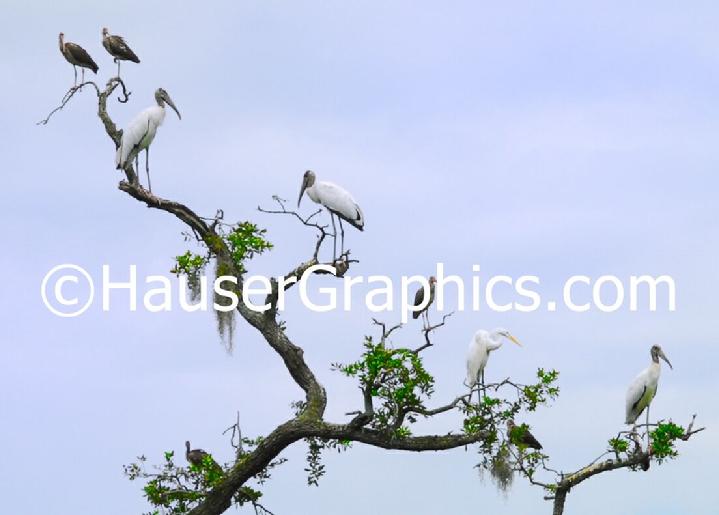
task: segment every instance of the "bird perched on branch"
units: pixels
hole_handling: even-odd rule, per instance
[[[659,359],[663,360],[669,365],[671,370],[673,368],[670,362],[659,345],[653,345],[650,350],[651,362],[649,366],[645,369],[636,377],[627,390],[626,401],[626,413],[625,424],[635,424],[637,419],[646,408],[646,423],[649,424],[649,411],[650,405],[656,393],[661,370]]]
[[[191,445],[189,441],[186,441],[186,458],[189,463],[196,466],[200,466],[207,455],[209,457],[209,453],[201,449],[191,449]]]
[[[361,209],[350,193],[336,184],[326,181],[317,181],[314,171],[308,170],[304,174],[298,201],[298,209],[305,191],[312,201],[321,205],[329,211],[334,233],[334,257],[332,261],[336,261],[336,228],[334,220],[334,216],[338,217],[341,233],[341,254],[344,253],[344,232],[342,220],[347,222],[359,230],[363,232],[365,220]]]
[[[425,301],[425,287],[420,287],[417,291],[414,300],[414,305],[415,310],[412,315],[413,319],[417,319],[421,315],[423,315],[423,320],[426,321],[426,327],[430,327],[428,316],[428,312],[430,305],[434,302],[436,279],[434,276],[430,276],[428,281],[429,287],[429,297],[426,304],[420,309],[423,305]]]
[[[478,330],[473,337],[469,345],[466,363],[467,371],[466,384],[471,389],[478,383],[484,386],[484,370],[488,361],[489,353],[498,349],[502,346],[504,338],[521,347],[521,343],[506,329],[498,328],[490,332],[483,330]]]
[[[148,181],[148,188],[151,193],[151,187],[149,169],[149,148],[154,139],[158,127],[163,123],[165,116],[165,104],[169,105],[176,113],[180,120],[181,116],[169,95],[164,89],[160,88],[155,91],[156,105],[145,109],[133,119],[123,132],[121,142],[116,153],[116,169],[124,169],[133,151],[137,149],[136,157],[144,149],[146,153],[146,170]]]
[[[98,66],[87,52],[80,46],[74,43],[64,41],[64,33],[60,32],[59,35],[59,47],[62,54],[69,63],[73,65],[75,76],[75,80],[74,85],[77,86],[77,66],[81,67],[82,71],[82,78],[81,82],[84,82],[84,69],[87,68],[91,70],[96,74],[99,68]]]
[[[118,78],[120,75],[120,65],[121,61],[131,61],[136,63],[140,63],[140,60],[134,52],[130,48],[121,36],[109,34],[109,31],[106,27],[102,29],[102,43],[104,47],[113,57],[118,66]]]
[[[522,424],[519,426],[515,425],[514,421],[510,419],[507,422],[507,432],[510,442],[516,445],[528,447],[538,450],[542,449],[542,445],[532,434],[529,430],[526,424]]]

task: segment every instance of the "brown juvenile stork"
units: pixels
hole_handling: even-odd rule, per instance
[[[428,309],[434,300],[436,279],[434,276],[430,276],[428,281],[429,283],[429,298],[425,306],[421,309],[417,309],[424,304],[425,298],[425,288],[422,287],[417,290],[414,301],[414,308],[418,310],[413,311],[413,319],[417,319],[421,315],[423,315],[423,320],[426,320],[426,327],[430,327],[428,316]]]
[[[510,442],[515,445],[532,448],[538,450],[542,449],[542,445],[538,441],[530,432],[525,424],[518,426],[515,425],[514,421],[510,419],[507,422],[507,431]]]
[[[109,31],[105,26],[102,30],[102,43],[104,47],[113,58],[118,67],[118,78],[120,75],[120,65],[121,61],[131,61],[136,63],[140,63],[140,60],[134,52],[130,48],[121,36],[113,35],[109,34]]]
[[[82,82],[84,82],[84,69],[87,68],[92,70],[96,74],[99,68],[98,66],[87,52],[83,48],[76,44],[71,42],[66,42],[64,39],[64,33],[60,32],[59,35],[59,47],[62,54],[69,63],[73,65],[75,76],[75,85],[77,85],[77,72],[76,67],[78,66],[82,68]]]
[[[209,455],[207,452],[201,449],[191,449],[190,441],[186,441],[186,458],[189,463],[196,466],[200,466],[202,463],[205,457]]]

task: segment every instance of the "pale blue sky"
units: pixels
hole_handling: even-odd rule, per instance
[[[224,2],[11,2],[3,4],[0,82],[5,187],[0,190],[4,250],[0,263],[6,272],[0,305],[4,330],[0,377],[0,440],[5,444],[0,474],[5,512],[18,514],[139,513],[147,509],[138,484],[124,480],[120,467],[140,453],[159,460],[164,449],[181,450],[185,438],[227,459],[231,453],[221,433],[241,410],[245,434],[264,434],[290,415],[289,403],[301,396],[276,357],[252,330],[238,325],[237,350],[229,356],[219,343],[211,315],[89,311],[77,320],[58,319],[45,310],[37,290],[44,273],[57,263],[74,262],[96,273],[105,262],[119,269],[135,262],[142,273],[163,273],[184,249],[179,222],[162,213],[150,211],[117,190],[113,148],[98,122],[91,93],[82,93],[46,127],[35,126],[72,83],[73,72],[57,50],[58,31],[94,55],[103,83],[115,68],[99,42],[102,25],[126,37],[143,62],[122,67],[133,96],[127,105],[111,104],[112,115],[121,126],[151,102],[155,87],[167,88],[184,116],[180,122],[170,113],[153,147],[153,187],[158,194],[186,202],[205,215],[222,206],[229,220],[250,218],[267,227],[277,249],[251,263],[252,272],[278,274],[309,255],[312,237],[287,220],[256,214],[255,207],[275,194],[294,200],[305,168],[348,188],[364,208],[368,229],[347,235],[361,275],[430,273],[439,260],[453,273],[468,274],[476,262],[486,274],[537,274],[547,296],[560,294],[562,281],[570,274],[671,274],[678,284],[676,313],[465,313],[455,315],[425,359],[437,379],[437,404],[462,391],[465,347],[476,328],[509,327],[526,345],[502,350],[492,357],[487,376],[527,378],[538,365],[560,369],[562,394],[554,407],[527,418],[558,469],[571,470],[599,455],[609,437],[622,427],[625,387],[648,362],[648,346],[660,342],[676,368],[664,372],[652,414],[685,423],[695,411],[709,430],[681,447],[682,458],[644,474],[621,471],[593,479],[570,493],[567,514],[708,514],[716,512],[715,463],[718,447],[716,290],[719,283],[717,217],[719,110],[719,9],[714,2],[557,2],[542,5],[532,2]],[[377,512],[398,514],[549,513],[541,492],[518,480],[507,498],[477,477],[473,452],[413,455],[356,447],[345,455],[327,454],[328,474],[318,489],[305,487],[303,448],[296,445],[265,491],[265,504],[279,515],[306,513],[362,514],[368,494],[379,501]],[[369,312],[311,314],[291,303],[287,327],[330,392],[328,416],[336,421],[359,404],[354,384],[329,371],[329,363],[357,357],[363,336],[371,332]],[[458,427],[458,418],[449,416],[419,429],[443,431]],[[419,328],[411,324],[397,341],[411,344]]]

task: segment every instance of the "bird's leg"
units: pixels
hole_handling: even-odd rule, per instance
[[[142,186],[139,180],[139,151],[135,156],[135,170],[136,174],[135,175],[135,179],[137,183],[138,186]]]
[[[81,83],[82,83],[86,82],[84,80],[84,66],[82,69],[82,76]]]
[[[344,231],[343,227],[342,220],[339,216],[338,218],[340,227],[341,235],[341,254],[345,253],[344,252]]]
[[[647,411],[646,418],[646,424],[645,429],[646,433],[647,445],[647,449],[646,451],[648,454],[649,450],[649,414],[650,404],[648,404],[646,410]]]
[[[120,78],[120,60],[116,58],[114,59],[117,64],[118,68],[117,75],[118,78]]]
[[[334,220],[334,215],[330,211],[330,215],[333,228],[333,265],[336,260],[336,238],[337,234],[336,227]]]
[[[151,186],[149,168],[149,145],[146,151],[146,172],[148,180],[148,187],[150,194],[151,192]]]
[[[73,65],[74,73],[74,85],[76,88],[77,84],[77,70],[75,65]]]
[[[484,388],[484,384],[485,380],[484,375],[484,371],[483,369],[480,373],[480,377],[479,381],[480,387],[478,395],[481,401],[481,393],[483,392]]]

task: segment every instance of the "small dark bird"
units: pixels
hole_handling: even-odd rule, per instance
[[[75,74],[75,85],[77,85],[77,72],[76,67],[79,66],[82,68],[82,82],[84,82],[84,69],[87,68],[92,70],[96,74],[99,68],[98,66],[87,52],[83,48],[76,44],[71,42],[65,42],[64,37],[64,33],[60,32],[59,35],[59,47],[62,54],[69,63],[73,65]]]
[[[434,299],[436,279],[433,275],[429,279],[429,300],[424,308],[413,312],[413,319],[417,319],[421,315],[427,316],[426,314],[428,310]],[[414,304],[414,308],[421,306],[424,301],[425,289],[423,288],[419,288],[415,295]],[[429,321],[427,317],[427,323],[429,326]]]
[[[209,455],[207,452],[201,449],[195,449],[191,450],[191,446],[189,441],[186,441],[186,458],[189,463],[197,466],[201,465],[205,457]]]
[[[102,43],[105,48],[113,57],[118,66],[118,78],[120,75],[120,61],[131,61],[136,63],[140,63],[140,60],[134,52],[130,48],[121,36],[111,35],[106,27],[102,29]]]
[[[513,420],[507,420],[507,431],[510,441],[514,444],[532,448],[538,450],[542,449],[542,445],[538,441],[530,432],[524,423],[520,426],[516,426]]]

